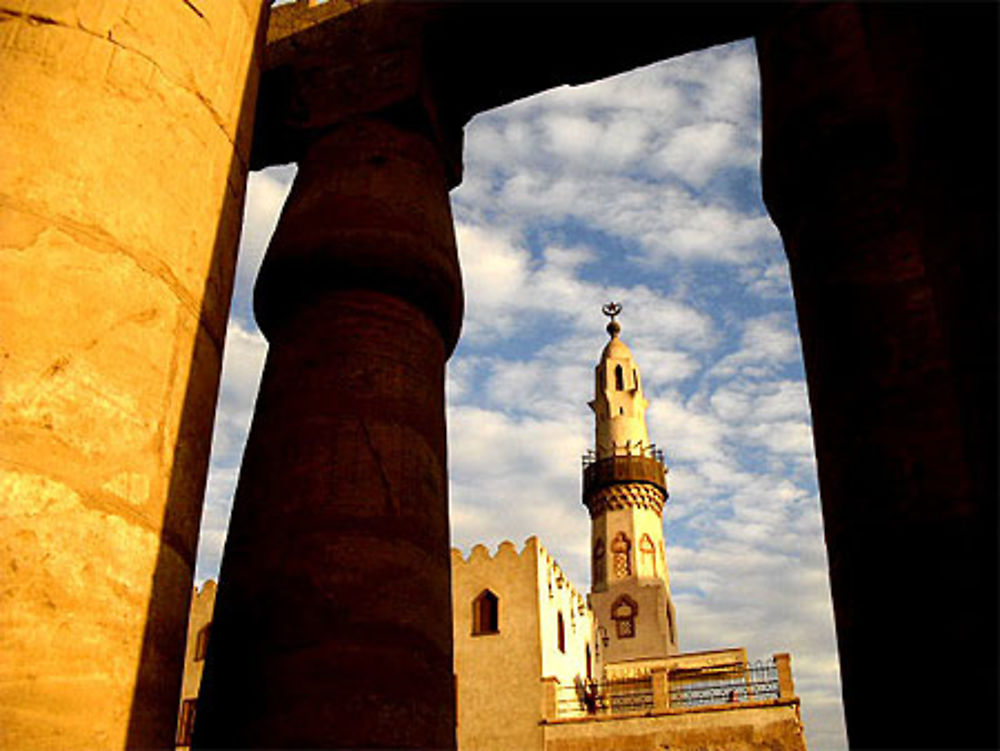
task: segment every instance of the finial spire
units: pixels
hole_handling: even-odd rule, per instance
[[[609,335],[613,338],[617,337],[621,329],[620,325],[616,320],[616,316],[620,314],[622,310],[622,304],[612,301],[602,306],[602,312],[611,319],[606,328]]]

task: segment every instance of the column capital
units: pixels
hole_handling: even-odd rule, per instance
[[[437,148],[427,136],[377,117],[359,116],[344,122],[313,141],[303,153],[296,178],[260,270],[255,291],[255,311],[258,322],[269,339],[301,311],[337,290],[360,289],[383,293],[407,301],[421,310],[439,329],[448,355],[457,343],[463,312],[463,295],[444,167]]]
[[[332,0],[325,3],[300,2],[273,8],[268,28],[265,64],[261,80],[251,165],[255,169],[302,159],[312,144],[326,132],[361,117],[376,117],[426,137],[439,151],[449,189],[461,183],[462,166],[463,122],[444,122],[438,102],[439,81],[427,59],[428,39],[435,11],[431,3],[387,3]]]

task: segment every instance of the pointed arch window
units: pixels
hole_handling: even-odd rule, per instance
[[[631,565],[630,554],[631,544],[629,539],[624,532],[619,532],[614,539],[611,546],[613,558],[614,573],[617,578],[623,578],[631,575]]]
[[[565,643],[565,628],[563,615],[560,610],[557,614],[557,645],[560,652],[564,653],[566,652]]]
[[[211,621],[198,632],[196,637],[194,655],[194,661],[202,661],[206,659],[208,645],[211,629]]]
[[[596,583],[604,580],[606,576],[606,569],[605,548],[603,540],[599,537],[594,546],[593,555],[593,582]]]
[[[621,595],[613,604],[611,610],[611,618],[615,623],[616,635],[619,639],[634,638],[636,633],[635,621],[638,611],[638,607],[634,600],[626,595]]]
[[[656,548],[652,540],[648,534],[644,534],[640,541],[640,552],[642,573],[649,576],[656,576]]]
[[[621,365],[616,365],[615,370],[615,387],[617,391],[624,391],[624,376],[623,369]]]
[[[486,589],[475,598],[472,604],[472,635],[478,635],[499,634],[499,598],[491,591]]]

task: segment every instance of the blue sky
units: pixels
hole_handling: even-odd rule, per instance
[[[759,85],[753,44],[747,41],[701,51],[585,86],[556,89],[477,116],[466,129],[465,178],[451,196],[466,291],[463,337],[449,364],[447,385],[453,545],[463,548],[538,535],[583,592],[588,588],[589,517],[580,500],[580,457],[592,444],[593,367],[607,338],[600,306],[611,299],[622,302],[622,335],[642,367],[651,439],[666,451],[671,495],[663,518],[682,651],[745,645],[753,658],[789,650],[811,751],[846,748],[808,403],[791,291],[780,239],[760,199]],[[232,496],[266,346],[251,316],[252,283],[295,169],[280,167],[251,175],[237,281],[228,333],[197,575],[199,581],[217,573]]]

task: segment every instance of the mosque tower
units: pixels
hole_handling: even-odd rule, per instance
[[[668,495],[662,454],[649,440],[644,416],[648,403],[643,394],[639,368],[627,345],[619,338],[621,328],[616,319],[622,306],[612,302],[602,309],[611,319],[607,327],[610,337],[596,368],[595,398],[589,404],[595,415],[596,447],[584,458],[583,501],[591,516],[592,583],[590,601],[596,620],[601,659],[604,664],[657,659],[678,653],[675,610],[670,593],[663,534],[662,511]]]

